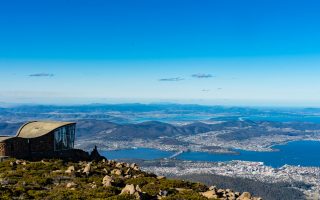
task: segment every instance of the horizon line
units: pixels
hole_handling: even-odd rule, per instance
[[[269,104],[263,103],[265,104],[256,104],[258,103],[252,104],[236,104],[228,103],[230,104],[206,103],[202,103],[204,104],[193,102],[195,103],[187,102],[164,101],[154,102],[129,101],[127,102],[84,102],[75,102],[71,103],[71,102],[67,103],[67,102],[63,103],[43,102],[20,102],[22,103],[14,102],[10,102],[0,101],[0,108],[6,108],[22,106],[81,106],[104,105],[108,106],[109,105],[138,105],[136,104],[149,106],[152,105],[181,105],[185,106],[192,105],[208,107],[224,107],[253,108],[276,108],[289,109],[291,108],[296,109],[300,108],[301,109],[320,109],[320,105],[281,105],[283,104],[276,105],[271,103]]]

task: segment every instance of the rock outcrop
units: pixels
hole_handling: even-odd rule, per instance
[[[84,199],[102,199],[115,196],[123,196],[124,199],[162,199],[166,198],[173,199],[200,199],[241,200],[261,200],[261,198],[253,197],[250,193],[246,192],[241,193],[232,191],[231,189],[219,189],[215,186],[208,187],[203,184],[171,179],[142,171],[136,163],[131,164],[122,162],[117,162],[105,159],[101,159],[90,161],[66,162],[59,160],[42,160],[38,162],[34,162],[21,160],[11,160],[0,162],[0,196],[4,196],[8,199],[76,199],[80,196]]]
[[[252,195],[248,192],[243,192],[241,195],[239,192],[235,192],[230,189],[217,189],[217,187],[215,186],[211,186],[208,191],[200,193],[203,195],[203,196],[209,199],[213,199],[230,200],[262,200],[261,198],[257,197],[252,197]]]

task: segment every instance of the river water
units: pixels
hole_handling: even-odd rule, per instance
[[[215,154],[203,152],[185,152],[180,154],[175,158],[180,160],[201,161],[207,161],[211,162],[236,160],[264,162],[265,165],[275,167],[280,167],[286,164],[299,166],[315,166],[320,167],[320,142],[316,141],[297,141],[293,142],[289,142],[288,144],[274,146],[274,149],[278,149],[280,151],[272,152],[262,152],[250,151],[236,150],[240,155],[220,154]],[[164,158],[168,158],[177,152],[163,151],[155,149],[145,148],[137,148],[135,149],[127,149],[111,151],[105,151],[101,153],[109,159],[139,159],[150,160]]]

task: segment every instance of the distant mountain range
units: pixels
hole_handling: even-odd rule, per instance
[[[252,145],[259,145],[259,148],[264,148],[276,142],[283,142],[306,139],[319,138],[320,124],[318,109],[287,109],[234,107],[212,106],[190,105],[170,104],[119,104],[115,105],[101,104],[94,104],[90,105],[59,106],[49,105],[28,105],[4,108],[0,108],[0,135],[15,135],[20,125],[26,121],[43,120],[72,121],[77,122],[77,141],[80,148],[92,147],[92,145],[98,145],[106,149],[112,149],[123,148],[127,145],[147,146],[161,149],[165,144],[167,149],[187,149],[191,148],[198,151],[211,151],[217,148],[243,148],[236,145],[245,142],[253,138],[264,137],[270,136],[267,143],[264,144],[253,141]],[[212,134],[205,134],[209,132],[215,132]],[[308,116],[302,114],[308,112]],[[310,119],[311,122],[305,122]]]
[[[112,123],[107,121],[91,120],[81,120],[77,122],[77,132],[80,137],[97,136],[97,135],[105,137],[107,139],[112,139],[117,140],[137,138],[146,139],[152,139],[162,137],[170,137],[178,135],[183,135],[192,134],[196,133],[209,131],[211,129],[205,124],[201,123],[197,123],[189,125],[181,126],[176,126],[166,123],[154,121],[145,122],[137,124],[120,124]],[[203,128],[199,125],[202,124]],[[198,124],[198,126],[194,125]]]
[[[194,122],[189,124],[179,126],[156,121],[151,121],[134,124],[119,124],[107,121],[108,120],[79,120],[77,123],[77,137],[80,138],[94,137],[104,138],[108,140],[143,139],[155,139],[163,137],[174,137],[184,135],[192,135],[214,131],[221,131],[230,129],[234,130],[231,132],[223,133],[217,136],[225,140],[241,140],[259,136],[276,134],[291,135],[299,134],[307,129],[308,130],[320,130],[320,124],[304,122],[292,122],[288,123],[263,121],[265,122],[256,122],[249,120],[233,120],[214,124],[198,122]],[[14,135],[23,123],[14,123],[0,122],[0,135]],[[280,132],[279,129],[289,130]],[[273,132],[270,127],[276,128]],[[301,131],[296,133],[293,130]]]
[[[320,124],[312,123],[290,122],[292,123],[270,122],[254,122],[250,120],[238,121],[230,121],[213,124],[198,122],[191,123],[186,125],[178,126],[166,123],[154,121],[145,122],[137,124],[117,124],[106,121],[94,120],[81,120],[77,122],[77,132],[79,137],[98,136],[96,135],[103,136],[107,139],[113,139],[117,140],[134,138],[151,139],[162,137],[170,137],[180,135],[191,135],[213,131],[220,131],[228,129],[235,129],[233,133],[220,134],[225,139],[246,139],[252,137],[256,137],[268,134],[279,134],[279,131],[275,130],[276,131],[265,130],[269,127],[288,129],[288,132],[283,132],[280,134],[295,134],[289,128],[302,131],[307,130],[316,130],[320,129]]]

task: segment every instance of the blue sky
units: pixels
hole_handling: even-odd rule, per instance
[[[185,0],[181,1],[165,0],[119,0],[115,1],[79,0],[50,0],[46,1],[36,0],[24,1],[0,1],[0,102],[34,103],[135,102],[149,102],[172,101],[187,103],[242,105],[285,105],[320,106],[320,22],[319,1],[236,0]]]

